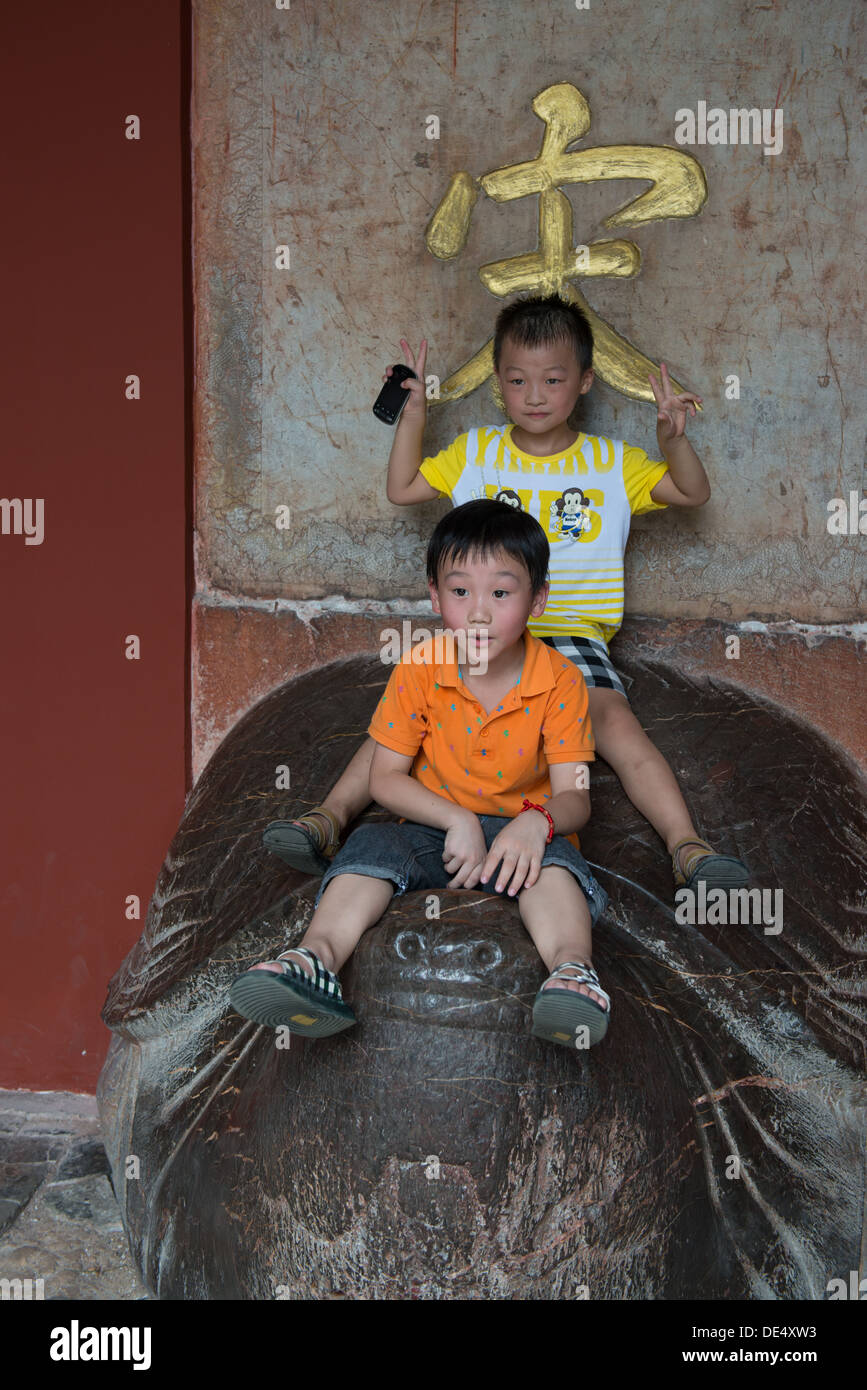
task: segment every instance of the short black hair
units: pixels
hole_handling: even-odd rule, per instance
[[[451,510],[440,520],[431,537],[427,552],[427,576],[430,583],[437,586],[440,566],[447,559],[460,561],[468,557],[485,558],[500,551],[523,564],[528,573],[533,595],[546,583],[550,556],[549,544],[543,528],[529,513],[494,499],[480,499],[465,503]]]
[[[547,297],[529,297],[521,298],[504,307],[496,320],[493,347],[494,368],[498,371],[504,339],[508,337],[521,347],[535,348],[563,340],[569,341],[582,374],[593,365],[593,334],[587,317],[579,307],[555,294]]]

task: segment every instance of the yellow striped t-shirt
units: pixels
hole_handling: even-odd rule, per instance
[[[427,481],[458,505],[481,497],[500,498],[531,513],[543,526],[551,547],[549,599],[542,617],[528,621],[529,630],[537,637],[565,634],[595,638],[608,644],[622,623],[624,599],[623,561],[632,515],[663,508],[649,496],[669,466],[653,460],[642,450],[624,443],[580,433],[571,448],[559,455],[537,456],[524,453],[511,442],[512,424],[469,430],[437,455],[423,460],[420,471]]]

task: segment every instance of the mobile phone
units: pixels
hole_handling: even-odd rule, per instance
[[[393,364],[392,375],[385,382],[373,406],[373,413],[385,423],[392,425],[396,422],[410,393],[402,388],[402,382],[408,378],[418,379],[417,375],[411,368],[401,363]]]

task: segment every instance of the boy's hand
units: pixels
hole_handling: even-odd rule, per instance
[[[499,893],[509,884],[508,892],[510,896],[515,896],[521,887],[531,887],[538,879],[547,841],[549,827],[547,819],[538,811],[527,811],[521,813],[498,833],[493,842],[482,867],[480,882],[485,883],[502,860],[495,887]]]
[[[427,340],[423,339],[417,357],[414,356],[407,340],[401,338],[400,342],[403,350],[406,362],[417,374],[417,380],[408,377],[402,384],[402,388],[408,392],[410,398],[403,409],[401,419],[407,416],[424,421],[426,414],[426,401],[424,371],[427,349]],[[383,382],[392,376],[392,368],[390,364],[383,376]]]
[[[666,365],[661,363],[661,385],[653,375],[649,373],[649,379],[658,410],[657,425],[657,435],[660,446],[679,438],[684,434],[687,412],[695,416],[696,406],[701,404],[701,397],[688,392],[680,394],[673,392]]]
[[[454,875],[447,886],[470,888],[475,886],[478,882],[486,852],[486,842],[478,816],[470,811],[450,825],[446,833],[443,852],[443,862],[447,873]]]

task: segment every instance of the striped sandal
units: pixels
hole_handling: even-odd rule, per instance
[[[572,990],[541,987],[534,1001],[532,1035],[570,1047],[579,1046],[578,1028],[585,1026],[589,1029],[589,1046],[599,1042],[606,1035],[610,1011],[610,997],[600,986],[597,974],[592,967],[581,962],[566,962],[557,967],[548,978],[553,979],[563,976],[590,987],[606,1001],[606,1009],[602,1008],[588,996]]]
[[[229,991],[230,1002],[237,1012],[259,1024],[275,1028],[281,1026],[301,1035],[313,1038],[329,1036],[352,1026],[357,1022],[354,1012],[343,1000],[340,983],[336,975],[326,969],[319,957],[306,948],[294,948],[280,954],[271,964],[279,965],[281,973],[259,969],[248,971],[236,978]],[[313,979],[297,963],[287,959],[291,955],[301,955],[314,967]]]
[[[745,887],[749,880],[749,871],[744,863],[735,857],[718,854],[707,841],[693,836],[679,841],[672,853],[672,864],[676,888],[686,887],[690,889],[696,888],[700,882],[704,882],[707,889],[720,888],[724,889]],[[680,867],[678,856],[681,849],[688,845],[696,846],[692,851],[684,855],[684,872]]]
[[[263,832],[263,843],[266,848],[302,873],[320,876],[326,871],[339,846],[341,827],[335,816],[320,805],[296,820],[270,822]]]

